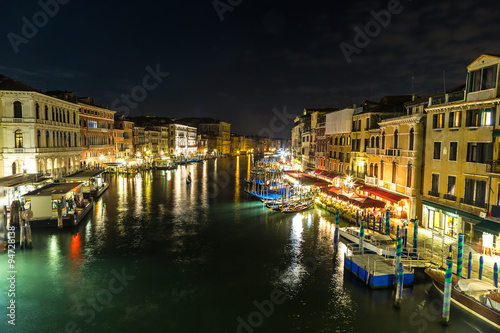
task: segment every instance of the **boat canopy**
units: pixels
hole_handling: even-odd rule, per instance
[[[484,292],[498,289],[492,284],[478,279],[462,279],[458,281],[457,285],[458,289],[464,292],[468,292],[470,293],[477,292]]]

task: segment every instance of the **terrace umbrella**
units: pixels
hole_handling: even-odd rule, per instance
[[[381,208],[385,207],[385,203],[381,201],[371,198],[363,196],[353,196],[350,198],[350,202],[354,205],[358,206],[362,209],[373,208]]]

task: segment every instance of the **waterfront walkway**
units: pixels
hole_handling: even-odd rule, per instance
[[[453,239],[436,234],[430,230],[419,227],[418,232],[418,251],[424,258],[429,260],[434,264],[443,268],[446,268],[446,258],[449,253],[449,246],[452,246],[454,264],[453,265],[453,270],[456,274],[458,251],[458,241]],[[493,270],[495,262],[500,266],[500,258],[497,256],[484,255],[477,252],[468,245],[464,243],[463,250],[463,254],[462,277],[467,278],[469,262],[469,253],[472,252],[472,269],[471,278],[478,278],[479,272],[479,265],[480,257],[483,256],[483,274],[482,279],[493,284]],[[408,244],[408,249],[413,249],[413,232],[414,230],[413,223],[409,223],[407,240]]]

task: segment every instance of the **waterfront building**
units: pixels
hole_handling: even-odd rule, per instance
[[[243,151],[245,150],[245,138],[244,136],[231,133],[231,146],[230,151],[231,155],[238,155]]]
[[[198,133],[206,136],[209,141],[207,153],[215,156],[222,155],[229,155],[231,151],[230,123],[211,118],[193,118],[184,118],[176,120],[177,123],[184,124],[196,128]]]
[[[375,102],[364,100],[361,105],[354,110],[352,121],[352,133],[350,162],[351,166],[350,171],[353,176],[364,181],[368,166],[369,161],[367,151],[370,145],[370,136],[374,133],[378,132],[379,127],[378,123],[383,120],[389,118],[404,115],[404,103],[411,100],[412,96],[403,95],[405,96],[385,96],[381,98],[380,102]],[[382,132],[380,140],[382,149],[386,149],[386,140],[387,142],[387,148],[395,148],[393,144],[398,144],[398,136],[393,133],[388,133]],[[385,164],[384,169],[380,168],[380,172],[385,172]]]
[[[500,183],[498,130],[500,95],[498,88],[498,69],[500,62],[500,56],[483,54],[467,67],[467,78],[465,90],[450,92],[430,99],[429,105],[425,110],[427,114],[427,127],[425,143],[424,195],[423,202],[423,220],[424,226],[442,235],[456,239],[461,231],[465,233],[465,241],[480,252],[499,250],[500,214],[497,213],[500,199]]]
[[[326,141],[325,132],[325,117],[326,111],[316,111],[311,114],[311,138],[309,162],[310,164],[314,164],[313,169],[316,168],[316,169],[325,170],[326,165],[325,160]]]
[[[116,157],[116,161],[125,164],[127,164],[135,158],[133,144],[133,134],[134,122],[122,115],[114,118],[114,122],[115,132],[115,148],[118,153]],[[124,139],[120,139],[121,136]]]
[[[301,165],[301,170],[305,170],[305,166],[308,162],[308,158],[307,161],[303,161],[303,157],[305,152],[305,147],[303,145],[304,140],[310,139],[311,115],[312,111],[313,110],[305,108],[302,115],[295,117],[294,121],[294,125],[292,129],[292,148],[291,146],[292,157],[296,163]],[[304,136],[304,132],[309,132],[309,136]],[[307,157],[309,153],[307,150]],[[306,147],[309,144],[305,144]]]
[[[368,166],[365,176],[365,185],[359,189],[384,201],[387,205],[392,207],[396,217],[409,220],[415,218],[421,219],[421,200],[423,163],[424,149],[423,145],[425,134],[425,116],[424,109],[427,105],[429,98],[420,98],[413,96],[411,101],[405,103],[405,115],[382,120],[376,125],[369,129],[369,137],[366,152],[368,159]]]
[[[81,150],[79,116],[79,106],[75,103],[54,97],[5,76],[0,75],[0,144],[0,176],[7,176],[20,173],[40,173],[57,178],[80,169],[80,154]]]
[[[80,108],[80,122],[81,144],[82,148],[81,157],[82,164],[89,166],[103,166],[103,163],[110,163],[115,161],[114,150],[115,150],[114,135],[114,115],[116,112],[95,104],[94,99],[86,98],[78,98],[78,104]]]
[[[327,141],[327,149],[326,147],[327,160],[326,171],[332,172],[343,175],[350,175],[350,162],[351,144],[352,116],[355,108],[344,108],[344,109],[328,113],[325,117],[325,141]]]
[[[169,125],[169,153],[175,155],[187,157],[191,157],[197,155],[198,151],[197,146],[197,131],[196,127],[189,126],[179,123],[173,123]]]
[[[145,143],[146,157],[155,158],[157,158],[161,156],[164,152],[160,149],[161,133],[161,132],[156,130],[149,126],[148,125],[145,129]]]
[[[133,149],[134,155],[138,158],[144,158],[145,155],[147,150],[146,148],[145,139],[145,127],[140,126],[136,123],[134,121],[133,134]]]
[[[255,143],[255,139],[249,136],[245,136],[245,151],[248,153],[253,153],[255,149],[256,145]]]

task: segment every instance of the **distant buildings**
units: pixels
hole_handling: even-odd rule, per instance
[[[57,178],[84,168],[102,167],[107,164],[131,164],[152,163],[157,159],[191,157],[202,155],[217,156],[243,154],[247,152],[272,150],[273,145],[269,138],[249,138],[237,135],[231,136],[229,123],[211,118],[186,118],[179,120],[163,117],[133,117],[117,116],[115,111],[103,106],[97,105],[92,98],[75,96],[74,92],[62,91],[43,92],[7,77],[0,75],[0,177],[21,173],[38,173]]]

